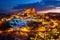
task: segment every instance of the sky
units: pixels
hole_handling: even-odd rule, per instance
[[[0,13],[5,13],[6,12],[6,13],[15,12],[19,11],[19,9],[13,9],[14,7],[19,6],[19,4],[30,4],[30,3],[36,3],[36,2],[40,2],[41,5],[44,4],[45,6],[43,6],[46,9],[47,7],[49,9],[50,7],[53,7],[54,8],[57,7],[58,4],[58,7],[60,9],[60,0],[0,0]],[[58,2],[55,1],[58,1]],[[54,4],[52,5],[52,4]],[[46,3],[45,3],[46,2]],[[56,2],[56,3],[55,2]],[[57,4],[56,4],[57,3]],[[48,6],[49,5],[49,6]],[[21,7],[20,7],[21,8]]]
[[[40,2],[42,0],[0,0],[0,9],[10,8],[18,5],[19,4],[27,4],[31,3]]]

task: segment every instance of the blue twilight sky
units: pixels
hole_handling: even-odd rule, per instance
[[[40,2],[42,0],[0,0],[0,9],[8,8],[16,6],[19,4],[26,4],[31,3]]]

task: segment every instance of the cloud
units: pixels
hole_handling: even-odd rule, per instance
[[[60,9],[50,9],[48,10],[40,11],[36,12],[39,14],[40,13],[50,13],[51,12],[56,13],[60,13]]]

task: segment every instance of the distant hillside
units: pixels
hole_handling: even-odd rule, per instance
[[[57,13],[51,12],[44,15],[48,15],[50,18],[55,19],[59,19],[60,21],[60,13]]]

